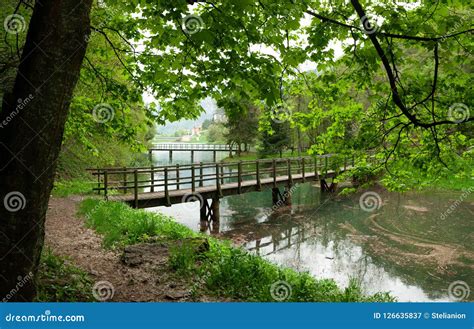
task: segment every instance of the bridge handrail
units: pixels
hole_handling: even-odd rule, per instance
[[[99,193],[103,192],[106,198],[111,191],[116,191],[126,194],[133,191],[135,202],[138,203],[138,194],[154,192],[158,189],[165,194],[166,199],[169,200],[169,192],[174,190],[191,189],[193,193],[198,187],[213,186],[221,193],[220,188],[223,183],[237,183],[239,191],[245,181],[253,180],[259,187],[262,179],[273,178],[273,184],[276,188],[277,177],[286,177],[291,182],[293,175],[299,175],[299,179],[305,180],[308,173],[317,180],[320,175],[326,176],[331,169],[337,172],[354,165],[354,158],[349,158],[332,154],[289,158],[262,159],[228,162],[194,163],[196,164],[156,166],[131,168],[123,167],[97,168],[88,168],[92,175],[97,176],[97,187],[92,189]],[[209,182],[215,182],[210,185],[204,185]],[[144,189],[150,189],[145,193]]]

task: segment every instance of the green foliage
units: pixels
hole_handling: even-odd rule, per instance
[[[171,268],[181,275],[192,277],[194,282],[203,282],[206,292],[221,297],[227,297],[244,301],[274,301],[271,292],[271,286],[278,281],[284,281],[291,286],[292,294],[287,301],[389,301],[393,300],[388,294],[382,293],[371,296],[364,296],[357,285],[352,283],[345,289],[339,289],[333,280],[317,280],[307,273],[299,273],[293,270],[277,266],[256,255],[252,255],[241,249],[232,247],[227,243],[195,233],[185,227],[162,215],[141,210],[135,210],[121,203],[106,202],[89,199],[81,204],[80,213],[86,217],[86,223],[104,236],[104,246],[110,247],[137,243],[143,241],[149,241],[150,237],[156,237],[170,245],[169,263]],[[183,243],[183,239],[201,237],[209,242],[210,246],[208,251],[197,252],[192,243]]]
[[[44,249],[41,258],[37,281],[37,295],[35,301],[42,302],[89,302],[94,300],[92,294],[92,281],[84,271],[70,264],[68,259],[54,255],[50,249]]]
[[[52,195],[56,197],[66,197],[72,195],[87,195],[93,193],[92,188],[92,184],[90,180],[89,181],[82,179],[74,179],[70,180],[57,180],[54,182],[54,186],[52,191]]]
[[[148,212],[141,210],[135,210],[123,203],[117,202],[108,202],[91,199],[87,199],[81,203],[79,214],[85,216],[87,225],[93,228],[99,233],[104,235],[104,247],[109,248],[132,244],[145,241],[150,237],[163,236],[173,239],[178,239],[195,235],[191,230],[177,223],[171,218],[160,214]]]

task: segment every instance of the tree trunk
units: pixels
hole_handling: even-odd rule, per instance
[[[90,23],[89,17],[92,0],[41,0],[35,4],[14,86],[12,92],[4,96],[0,121],[4,123],[0,133],[0,295],[6,301],[31,301],[36,293],[35,281],[30,277],[36,274],[44,239],[44,224],[58,156],[60,150],[65,123],[74,88],[79,76],[81,65],[85,54]],[[18,105],[27,99],[31,100],[20,109]]]

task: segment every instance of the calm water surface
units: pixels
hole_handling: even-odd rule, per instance
[[[351,278],[359,281],[366,294],[388,291],[400,301],[449,301],[448,288],[450,283],[460,280],[465,282],[474,290],[474,195],[461,192],[424,192],[399,194],[376,190],[381,200],[380,207],[371,211],[362,210],[359,203],[361,194],[346,197],[330,198],[320,194],[318,187],[306,182],[293,189],[292,204],[272,211],[271,190],[226,197],[221,200],[220,223],[206,227],[200,225],[198,202],[149,209],[172,216],[179,222],[197,231],[201,230],[220,237],[231,239],[251,252],[258,254],[275,263],[293,268],[299,271],[307,271],[317,278],[333,278],[340,286],[346,286]],[[190,161],[190,152],[173,152],[173,162],[184,164]],[[168,152],[154,152],[155,164],[168,164]],[[195,161],[212,161],[212,153],[195,152]],[[218,153],[218,160],[227,157],[227,152]],[[448,214],[448,208],[454,205],[454,210]],[[467,300],[474,300],[472,291]]]

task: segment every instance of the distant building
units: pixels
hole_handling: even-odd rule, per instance
[[[180,137],[179,141],[182,142],[190,142],[192,138],[191,137],[190,135],[187,135]]]
[[[224,111],[222,109],[218,109],[213,115],[213,122],[218,123],[223,123],[227,122],[227,118]]]
[[[195,136],[199,137],[201,135],[202,127],[203,126],[194,126],[191,130],[191,136]]]

